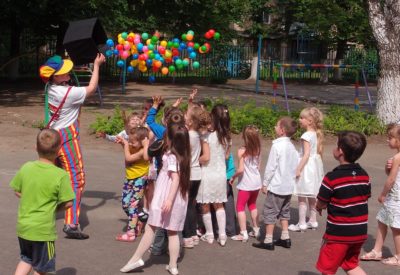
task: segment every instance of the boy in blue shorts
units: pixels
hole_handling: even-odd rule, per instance
[[[333,151],[333,156],[340,164],[330,172],[325,175],[318,194],[318,201],[315,209],[321,214],[322,209],[327,209],[328,214],[327,223],[322,245],[316,267],[323,274],[335,274],[340,266],[348,275],[367,275],[359,265],[359,256],[361,248],[367,237],[368,215],[368,200],[371,195],[371,190],[370,179],[366,171],[356,162],[362,155],[366,147],[366,139],[363,134],[353,131],[343,131],[338,134],[337,146]]]
[[[16,268],[15,274],[22,275],[29,274],[33,268],[34,274],[44,274],[55,271],[55,249],[54,242],[57,238],[56,227],[56,214],[57,210],[64,210],[70,208],[75,195],[72,189],[68,173],[53,165],[61,146],[61,141],[59,133],[55,130],[51,129],[44,129],[37,135],[37,151],[40,158],[36,161],[31,161],[24,164],[17,173],[10,183],[11,188],[15,191],[16,196],[20,198],[18,213],[17,232],[21,253],[21,259]]]

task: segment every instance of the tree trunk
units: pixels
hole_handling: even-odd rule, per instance
[[[400,120],[400,50],[397,46],[397,48],[391,51],[385,50],[379,50],[380,66],[380,77],[379,75],[377,90],[378,88],[377,110],[377,114],[381,121],[385,123],[385,124],[397,122]]]
[[[380,64],[380,73],[378,81],[377,115],[383,123],[387,124],[399,121],[400,115],[400,51],[399,47],[400,43],[400,30],[399,26],[400,10],[400,0],[368,0],[369,15],[370,23],[375,38],[378,44]]]
[[[345,40],[339,40],[337,44],[337,50],[335,59],[334,64],[337,65],[343,63],[343,61],[346,51],[347,41]],[[342,69],[338,68],[340,69],[334,69],[334,79],[337,80],[341,80],[342,73]]]

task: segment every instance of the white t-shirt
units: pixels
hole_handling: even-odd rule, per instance
[[[78,119],[80,108],[84,101],[86,97],[86,87],[77,87],[73,86],[70,91],[63,106],[59,111],[56,118],[53,121],[50,126],[50,128],[58,130],[59,129],[65,128],[71,125]],[[48,89],[48,98],[50,115],[50,119],[61,103],[68,89],[68,86],[50,85]]]
[[[201,169],[199,161],[201,150],[200,136],[198,132],[196,131],[190,130],[189,133],[190,142],[191,150],[191,167],[190,180],[201,180]]]

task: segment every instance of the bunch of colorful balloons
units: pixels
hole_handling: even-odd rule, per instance
[[[194,41],[195,34],[191,29],[188,32],[181,35],[181,41],[178,37],[171,40],[160,40],[160,35],[157,31],[151,36],[145,32],[141,34],[130,32],[131,33],[123,32],[119,34],[116,43],[111,38],[106,41],[108,48],[106,52],[106,57],[118,56],[117,66],[123,68],[126,66],[127,72],[133,72],[136,66],[141,73],[151,71],[155,73],[159,72],[163,75],[167,75],[176,71],[188,68],[198,69],[201,65],[196,59],[199,54],[207,54],[211,49],[210,43],[206,42],[201,45]],[[211,28],[204,36],[207,39],[212,39],[219,40],[220,34]]]

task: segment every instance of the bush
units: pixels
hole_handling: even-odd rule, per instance
[[[283,116],[288,116],[287,111],[275,111],[268,107],[258,107],[254,101],[247,102],[246,104],[238,106],[233,105],[221,98],[214,100],[207,98],[206,101],[208,109],[211,110],[212,106],[218,103],[228,104],[231,118],[231,129],[233,133],[237,134],[241,133],[243,128],[247,125],[254,125],[259,128],[263,136],[273,138],[275,135],[274,127],[278,119]],[[333,135],[342,130],[352,130],[361,132],[367,136],[385,134],[385,126],[381,124],[376,115],[339,106],[330,106],[324,113],[324,132],[328,135]],[[124,127],[121,115],[121,110],[118,105],[114,111],[113,116],[108,117],[102,116],[98,116],[95,122],[89,127],[96,132],[104,132],[108,134],[115,134],[121,131]],[[300,111],[294,111],[289,115],[297,121],[299,116]],[[157,114],[156,120],[160,123],[162,115],[162,111]],[[294,137],[300,137],[300,129]]]

